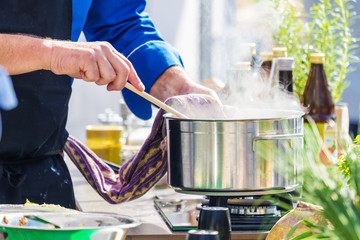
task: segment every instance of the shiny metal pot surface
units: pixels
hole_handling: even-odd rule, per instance
[[[210,120],[178,119],[169,114],[164,115],[166,123],[167,135],[168,163],[168,183],[177,191],[210,195],[257,195],[274,194],[291,191],[298,187],[301,180],[297,173],[302,164],[302,160],[300,154],[303,147],[303,113],[299,111],[292,111],[275,112],[262,119],[230,120]],[[274,114],[282,117],[276,118],[270,116]]]

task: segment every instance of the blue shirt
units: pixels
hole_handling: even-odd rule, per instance
[[[145,91],[148,92],[155,81],[167,68],[176,65],[183,65],[180,57],[177,51],[169,44],[162,39],[159,32],[155,27],[148,14],[144,11],[146,4],[146,0],[73,0],[73,18],[71,40],[77,41],[82,30],[88,42],[89,41],[108,41],[120,52],[130,60],[145,86]],[[151,118],[152,112],[150,103],[126,89],[122,90],[123,96],[130,110],[138,117],[145,120]]]

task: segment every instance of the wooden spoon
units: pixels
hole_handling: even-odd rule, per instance
[[[140,96],[149,101],[155,105],[170,113],[179,118],[188,119],[189,119],[188,117],[162,102],[161,101],[145,92],[142,92],[136,89],[134,86],[127,82],[125,86],[125,88],[126,88]]]

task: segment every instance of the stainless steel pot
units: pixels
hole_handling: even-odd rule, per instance
[[[300,152],[303,147],[303,112],[286,110],[278,111],[268,110],[262,113],[263,118],[252,117],[241,120],[213,120],[179,119],[167,114],[163,115],[166,121],[167,137],[168,161],[168,183],[177,190],[182,192],[197,193],[209,195],[258,195],[273,194],[293,191],[301,182],[297,173],[302,164]]]

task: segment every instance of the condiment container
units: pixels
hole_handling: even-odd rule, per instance
[[[203,207],[200,211],[198,227],[198,229],[206,230],[210,230],[217,231],[219,236],[219,239],[224,240],[230,240],[231,238],[231,223],[229,209],[225,207]]]
[[[275,70],[274,74],[276,79],[272,79],[273,83],[271,84],[275,85],[279,85],[281,89],[290,93],[294,92],[293,91],[293,76],[294,62],[294,58],[292,57],[288,57],[287,50],[287,48],[283,47],[277,47],[273,48],[273,55],[272,66]]]
[[[270,81],[272,80],[269,80],[271,69],[272,68],[273,54],[272,52],[260,52],[259,56],[261,64],[260,63],[260,68],[259,72],[261,77],[264,82]],[[273,87],[273,84],[272,85]]]
[[[86,145],[96,154],[103,159],[116,164],[121,165],[121,161],[120,154],[123,143],[122,142],[122,138],[124,130],[122,126],[114,125],[88,125],[86,128],[86,138],[87,136]]]
[[[325,54],[321,53],[310,54],[310,60],[311,66],[307,82],[300,102],[309,110],[306,116],[311,117],[316,124],[322,141],[320,144],[319,155],[319,159],[326,165],[330,167],[334,164],[337,159],[337,127],[336,122],[335,107],[328,84],[326,74],[324,68]],[[305,116],[305,127],[309,127],[308,119]]]

